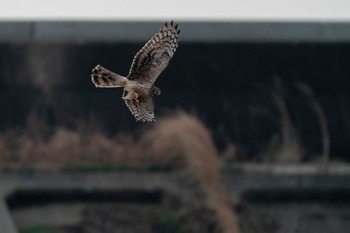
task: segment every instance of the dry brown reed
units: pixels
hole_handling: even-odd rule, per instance
[[[148,153],[156,154],[159,153],[159,156],[168,156],[169,154],[184,167],[191,177],[196,179],[200,188],[204,193],[204,200],[207,206],[214,211],[222,232],[229,233],[233,233],[240,232],[236,215],[232,212],[231,203],[225,190],[221,182],[219,167],[220,167],[220,161],[215,147],[213,141],[209,132],[198,119],[183,112],[180,112],[173,116],[164,119],[157,123],[152,132],[148,134],[144,140],[144,145],[147,145]]]
[[[117,137],[111,138],[106,137],[104,134],[97,132],[87,135],[83,135],[75,131],[62,128],[56,131],[49,139],[32,137],[28,134],[24,133],[10,139],[4,136],[0,136],[0,160],[3,168],[15,168],[51,169],[55,170],[76,167],[86,167],[93,166],[97,164],[105,164],[116,167],[125,166],[131,167],[141,163],[132,160],[133,156],[129,156],[130,152],[130,145],[135,145],[131,135],[124,138]],[[11,146],[11,140],[14,145]]]
[[[280,126],[281,132],[273,136],[265,152],[263,152],[261,158],[266,161],[280,162],[285,163],[293,163],[300,162],[304,155],[305,150],[302,144],[297,130],[292,121],[290,113],[285,99],[283,87],[280,79],[276,77],[274,80],[275,87],[275,91],[272,93],[272,97],[280,114]]]
[[[310,87],[307,84],[300,82],[296,84],[298,85],[297,86],[302,93],[307,97],[310,108],[312,109],[316,116],[318,120],[321,133],[322,148],[321,163],[321,168],[324,172],[328,169],[330,160],[330,138],[328,120],[324,109],[321,103]]]
[[[83,167],[96,166],[96,164],[104,164],[117,167],[126,166],[130,167],[140,165],[139,161],[135,160],[136,157],[130,155],[135,144],[133,137],[129,134],[124,134],[114,137],[108,137],[100,131],[98,127],[92,128],[88,122],[84,126],[83,122],[79,125],[79,129],[74,130],[63,127],[50,129],[45,122],[45,120],[41,119],[37,113],[33,112],[28,116],[26,128],[19,130],[4,132],[0,135],[0,163],[2,168],[29,169],[51,169],[55,170],[76,167]]]
[[[5,135],[0,135],[0,163],[11,160],[11,156],[12,154],[8,144],[8,140]]]

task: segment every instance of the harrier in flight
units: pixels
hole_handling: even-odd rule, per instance
[[[166,23],[144,46],[134,57],[129,73],[127,77],[122,76],[111,71],[99,65],[96,66],[92,71],[91,79],[97,88],[112,88],[123,87],[124,91],[122,97],[126,104],[137,121],[148,122],[154,122],[154,96],[159,96],[161,93],[160,89],[154,85],[157,78],[163,70],[167,67],[178,46],[180,29],[178,29],[178,24],[174,25],[173,21]]]

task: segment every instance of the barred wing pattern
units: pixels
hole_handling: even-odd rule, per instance
[[[170,23],[166,23],[160,30],[160,31],[153,36],[135,56],[129,72],[128,79],[131,80],[136,80],[143,84],[149,84],[151,87],[161,72],[165,69],[176,50],[178,46],[178,38],[180,31],[177,23],[174,27],[172,20]]]
[[[154,103],[153,99],[150,95],[138,103],[136,103],[134,99],[130,100],[126,99],[125,102],[131,112],[134,116],[136,120],[136,121],[149,122],[154,122]]]
[[[174,25],[172,20],[170,23],[166,23],[144,46],[135,56],[127,78],[136,81],[149,89],[153,88],[154,83],[159,75],[168,65],[178,46],[178,38],[180,31],[178,28],[178,24]],[[138,103],[133,100],[125,100],[126,104],[137,121],[141,121],[146,122],[150,121],[154,122],[154,101],[152,95],[145,96]]]

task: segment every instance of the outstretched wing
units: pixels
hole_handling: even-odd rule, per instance
[[[132,99],[125,99],[125,102],[131,112],[134,116],[136,120],[136,121],[149,122],[154,122],[154,102],[151,96],[147,96],[139,101],[140,102],[136,102],[136,100]]]
[[[128,79],[137,81],[144,84],[149,84],[151,87],[161,72],[165,69],[176,50],[178,46],[178,38],[180,31],[178,28],[178,24],[174,25],[172,20],[170,23],[166,23],[160,30],[160,31],[153,36],[135,56],[131,67],[129,72]]]

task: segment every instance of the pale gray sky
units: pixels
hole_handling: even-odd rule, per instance
[[[94,1],[82,0],[0,0],[0,20],[4,21],[11,20],[86,20],[163,20],[167,19],[194,21],[208,20],[213,21],[345,21],[350,22],[350,0],[209,0],[174,0],[170,1],[166,0],[98,0]]]

